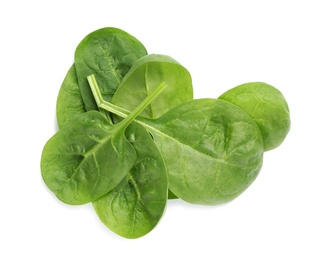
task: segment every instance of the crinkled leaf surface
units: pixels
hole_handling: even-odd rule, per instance
[[[161,117],[154,120],[141,117],[136,119],[150,131],[165,161],[169,179],[169,189],[180,198],[188,202],[209,205],[214,205],[227,202],[235,198],[245,190],[255,179],[261,169],[263,154],[263,139],[257,124],[248,114],[238,107],[225,101],[216,99],[200,99],[186,102],[172,109]]]
[[[133,36],[119,29],[109,27],[97,30],[87,35],[80,43],[76,49],[75,54],[75,63],[78,81],[82,97],[83,98],[86,110],[96,110],[98,109],[88,84],[87,77],[92,74],[96,76],[102,96],[106,101],[110,102],[122,79],[137,60],[147,54],[145,47]]]
[[[94,209],[103,223],[111,230],[121,236],[128,238],[138,238],[148,233],[156,226],[164,212],[167,199],[168,182],[167,177],[166,170],[163,159],[160,153],[149,134],[143,127],[137,124],[133,124],[128,127],[126,131],[126,135],[129,141],[135,149],[137,154],[137,158],[134,165],[129,173],[117,187],[99,199],[93,202]]]
[[[128,173],[131,168],[134,164],[136,159],[136,154],[135,150],[125,137],[124,132],[125,127],[120,124],[113,126],[99,111],[89,111],[79,116],[60,130],[51,138],[47,142],[42,152],[41,165],[42,176],[49,189],[62,201],[66,203],[75,205],[87,203],[99,198],[117,186]]]
[[[73,64],[68,71],[59,91],[57,99],[56,107],[56,111],[57,121],[60,129],[72,120],[79,115],[86,112],[83,100],[81,96],[80,89],[78,83],[76,74],[75,65]]]
[[[167,83],[167,88],[162,92],[160,97],[153,101],[140,115],[145,117],[154,118],[158,118],[172,108],[182,103],[193,99],[193,92],[192,81],[189,71],[169,56],[152,54],[143,57],[138,60],[129,71],[123,79],[119,87],[113,96],[112,103],[129,111],[131,111],[162,82]]]
[[[219,98],[227,101],[238,106],[248,113],[251,117],[255,119],[263,135],[265,152],[266,151],[273,149],[279,146],[285,139],[290,129],[290,114],[287,102],[282,94],[279,90],[272,86],[262,82],[253,82],[249,83],[243,84],[229,90],[220,96]]]

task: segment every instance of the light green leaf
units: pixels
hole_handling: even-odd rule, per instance
[[[119,87],[113,96],[112,103],[129,111],[131,111],[162,82],[166,83],[167,87],[160,97],[153,101],[141,114],[141,116],[152,118],[158,118],[172,108],[182,103],[193,99],[193,90],[191,77],[188,71],[176,61],[169,56],[152,54],[143,57],[136,62],[123,79]]]
[[[257,123],[263,136],[265,152],[266,151],[273,149],[279,146],[285,139],[290,129],[290,114],[287,102],[282,94],[279,90],[272,86],[262,82],[252,82],[250,83],[243,84],[229,90],[220,96],[219,98],[227,101],[238,106],[248,113]]]
[[[262,166],[263,152],[263,139],[255,120],[240,108],[224,100],[212,99],[200,99],[186,102],[173,108],[158,119],[151,119],[138,116],[135,121],[141,124],[152,134],[153,138],[165,161],[169,179],[169,188],[176,195],[187,202],[208,205],[215,205],[228,202],[236,198],[255,180]],[[107,110],[124,117],[127,111],[110,103]]]

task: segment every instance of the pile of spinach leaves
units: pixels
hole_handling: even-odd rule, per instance
[[[290,126],[289,108],[285,99],[279,90],[265,83],[259,82],[247,83],[228,90],[218,98],[193,99],[192,79],[188,70],[175,60],[166,55],[148,54],[141,42],[128,33],[116,28],[102,28],[87,35],[76,48],[73,65],[69,69],[58,94],[56,111],[59,131],[45,143],[41,158],[41,172],[45,184],[62,202],[73,205],[81,205],[91,202],[98,216],[108,228],[122,237],[137,238],[145,235],[155,227],[163,215],[168,199],[180,198],[186,202],[205,205],[217,205],[231,201],[241,194],[255,179],[259,173],[263,162],[263,153],[280,145],[288,134]]]

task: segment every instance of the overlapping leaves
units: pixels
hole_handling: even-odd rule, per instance
[[[281,144],[288,132],[290,125],[289,110],[283,95],[273,87],[264,83],[250,83],[231,89],[216,99],[193,99],[192,79],[187,69],[169,56],[161,55],[147,55],[146,49],[136,38],[121,30],[114,28],[103,28],[86,36],[77,47],[75,54],[75,62],[69,70],[60,89],[57,101],[57,118],[60,129],[46,144],[42,153],[41,168],[43,179],[51,191],[63,202],[76,205],[92,202],[95,210],[102,222],[110,229],[119,235],[128,238],[136,238],[145,235],[154,228],[162,217],[166,204],[167,198],[179,198],[187,202],[206,205],[216,205],[228,202],[234,199],[250,186],[259,173],[263,162],[263,152],[276,147]],[[276,127],[278,122],[282,122],[281,127]]]

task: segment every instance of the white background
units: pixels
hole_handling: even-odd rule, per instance
[[[0,59],[1,83],[0,96],[1,130],[0,141],[1,155],[0,188],[1,207],[0,220],[0,259],[248,259],[329,259],[329,219],[328,120],[329,104],[328,100],[329,76],[329,8],[324,1],[206,1],[170,1],[110,1],[2,1],[0,5]],[[284,94],[290,106],[292,125],[289,135],[280,147],[265,154],[264,165],[259,176],[249,189],[234,201],[226,205],[214,207],[192,205],[179,201],[170,201],[162,220],[152,232],[140,239],[128,240],[115,235],[100,222],[90,205],[72,207],[59,202],[46,187],[42,180],[40,170],[40,158],[43,145],[56,132],[55,107],[58,90],[67,71],[73,60],[74,50],[83,37],[94,30],[108,26],[122,29],[138,38],[146,47],[149,53],[159,53],[171,56],[187,68],[192,75],[196,97],[217,97],[225,91],[237,85],[252,81],[263,81],[275,86]]]

